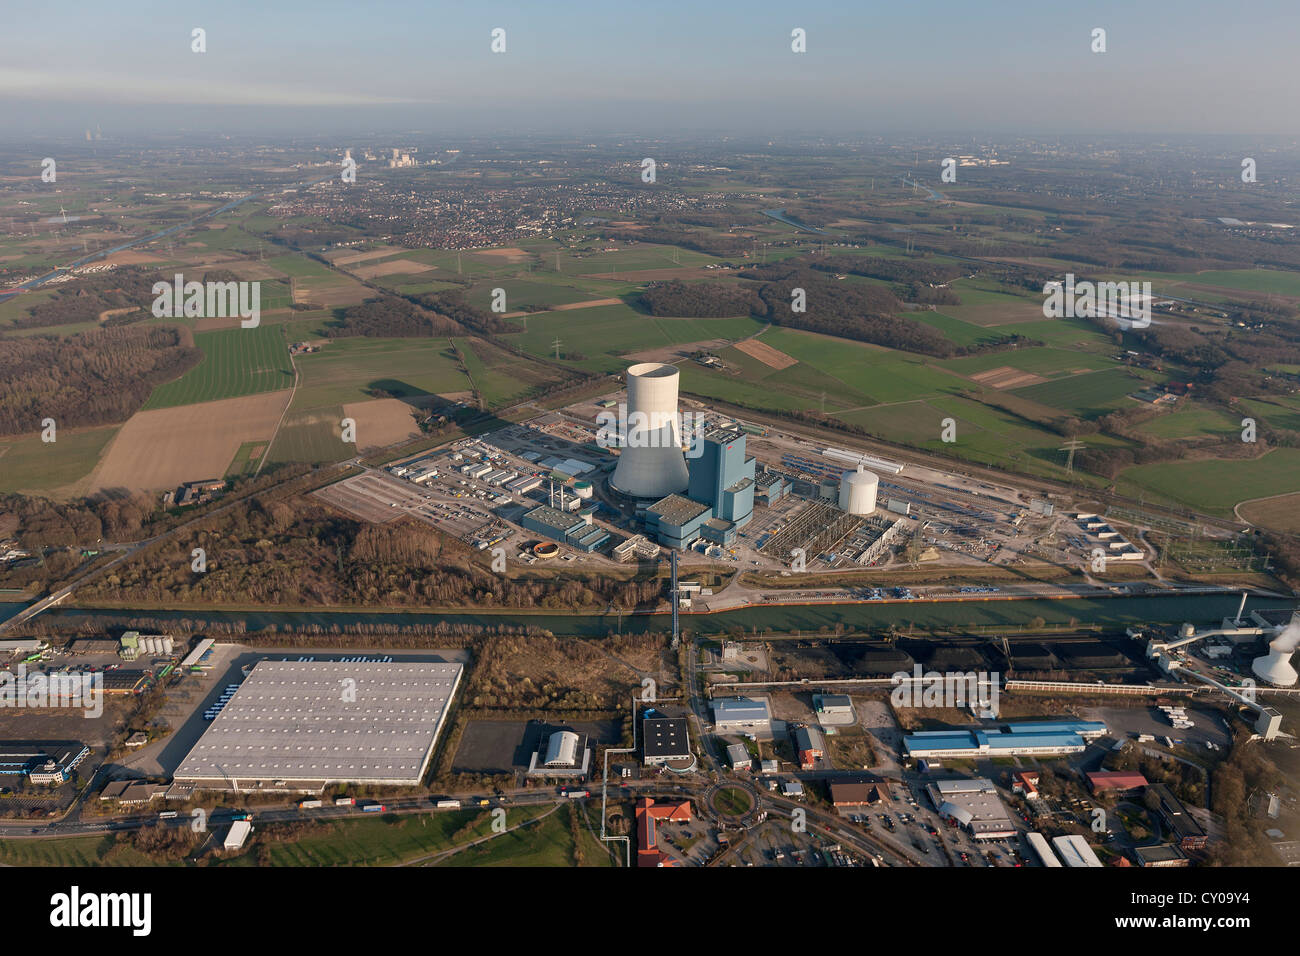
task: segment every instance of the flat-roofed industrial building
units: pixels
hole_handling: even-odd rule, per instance
[[[1027,755],[1056,755],[1083,752],[1089,740],[1105,735],[1107,728],[1103,722],[1079,721],[1026,722],[971,730],[958,729],[922,732],[904,735],[904,746],[908,755],[917,758],[965,757]]]
[[[936,781],[925,788],[939,814],[964,826],[975,839],[997,839],[1016,835],[1015,826],[993,783],[985,778]]]
[[[648,766],[657,766],[672,763],[694,762],[694,758],[689,741],[688,720],[683,717],[655,717],[643,719],[643,763]]]
[[[335,782],[415,787],[421,782],[463,672],[463,664],[434,662],[297,662],[264,660],[259,662],[177,769],[174,780],[204,789],[315,792]]]
[[[1098,868],[1103,866],[1100,860],[1084,838],[1078,835],[1073,834],[1054,837],[1051,844],[1067,867],[1082,868]]]
[[[741,730],[759,730],[771,733],[771,716],[767,701],[739,697],[713,700],[711,705],[714,713],[715,730],[719,733],[723,733]]]

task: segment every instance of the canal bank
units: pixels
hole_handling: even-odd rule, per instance
[[[683,632],[704,637],[740,632],[776,636],[820,633],[823,628],[883,633],[889,629],[947,634],[957,631],[980,633],[1049,628],[1112,629],[1135,625],[1175,625],[1188,621],[1199,626],[1236,614],[1240,599],[1236,593],[1112,596],[970,602],[917,601],[753,606],[705,614],[681,614]],[[457,628],[529,627],[545,630],[559,636],[602,637],[612,633],[667,633],[672,626],[669,612],[650,614],[522,612],[513,610],[409,611],[344,609],[320,610],[252,610],[56,607],[37,619],[67,631],[85,627],[130,628],[145,620],[159,626],[188,620],[196,629],[211,628],[233,633],[290,632],[342,633],[366,627]],[[1251,597],[1246,610],[1300,607],[1295,599]]]

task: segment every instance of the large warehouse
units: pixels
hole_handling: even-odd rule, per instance
[[[907,755],[916,758],[960,758],[990,756],[1034,755],[1056,755],[1083,752],[1089,741],[1107,733],[1106,724],[1094,721],[1066,720],[1041,722],[1023,722],[988,728],[927,731],[904,735],[903,742]]]
[[[405,662],[385,663],[331,661],[299,662],[264,660],[258,663],[178,768],[174,779],[200,788],[248,791],[317,791],[333,782],[402,786],[420,784],[462,675],[463,665],[456,663]]]

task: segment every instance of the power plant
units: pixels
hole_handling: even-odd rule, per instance
[[[1300,619],[1292,621],[1280,634],[1269,643],[1269,652],[1252,662],[1252,671],[1262,681],[1267,684],[1280,687],[1292,687],[1296,685],[1300,677],[1290,660],[1300,641]]]
[[[616,491],[634,498],[657,499],[686,490],[689,481],[678,412],[679,370],[673,365],[658,363],[640,363],[629,368],[626,373],[627,395],[627,411],[620,457],[610,481]]]
[[[1225,637],[1236,643],[1262,637],[1268,641],[1269,652],[1252,660],[1251,670],[1264,684],[1285,688],[1294,686],[1299,676],[1290,659],[1300,641],[1300,618],[1293,617],[1288,624],[1273,623],[1256,612],[1250,612],[1255,623],[1245,623],[1242,618],[1247,596],[1244,591],[1236,618],[1225,618],[1220,627],[1198,630],[1190,623],[1183,624],[1176,639],[1169,640],[1147,639],[1146,654],[1161,670],[1179,679],[1195,681],[1210,686],[1257,713],[1255,731],[1265,740],[1272,740],[1280,733],[1281,715],[1276,709],[1258,701],[1251,680],[1241,687],[1228,685],[1198,668],[1189,666],[1176,651],[1211,637]],[[1130,629],[1130,636],[1141,637],[1141,631]]]

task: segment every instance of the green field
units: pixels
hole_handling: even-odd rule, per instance
[[[1170,500],[1182,502],[1211,514],[1229,516],[1235,504],[1245,500],[1300,491],[1300,449],[1278,448],[1254,460],[1199,460],[1136,466],[1125,470],[1120,477],[1120,492],[1135,496],[1138,490],[1153,492]]]
[[[469,391],[469,380],[458,368],[454,355],[446,338],[396,339],[360,337],[332,339],[318,352],[296,357],[301,380],[292,405],[294,411],[337,405],[374,398],[367,389],[380,388],[414,401],[426,395]]]
[[[0,864],[16,867],[89,867],[97,866],[130,867],[163,865],[170,866],[182,866],[181,860],[158,864],[129,846],[114,849],[115,841],[112,835],[93,836],[8,840],[0,840]]]
[[[455,342],[461,353],[473,382],[488,405],[499,406],[526,393],[531,388],[553,384],[560,376],[548,367],[521,361],[519,357],[482,339],[456,338]]]
[[[165,408],[236,397],[288,388],[293,385],[293,371],[283,335],[279,329],[268,325],[250,329],[238,328],[194,334],[195,345],[204,353],[200,363],[177,380],[158,386],[144,406],[145,410]]]
[[[1075,416],[1089,419],[1101,416],[1119,407],[1132,404],[1133,400],[1126,398],[1130,393],[1144,389],[1148,383],[1123,368],[1112,368],[1012,390],[1015,395],[1065,411]]]
[[[89,474],[94,468],[103,450],[118,430],[118,425],[93,428],[56,431],[56,442],[45,444],[38,434],[18,437],[0,437],[0,492],[25,491],[43,493],[74,483]]]
[[[225,477],[236,477],[253,474],[256,469],[258,462],[265,452],[266,442],[245,442],[240,446],[225,473]]]
[[[485,843],[458,853],[435,864],[450,867],[573,867],[573,838],[569,822],[568,807],[562,806],[536,825],[502,834]],[[613,866],[609,852],[585,826],[578,830],[584,866]],[[509,816],[506,825],[512,825]]]
[[[267,460],[273,462],[327,462],[340,461],[355,455],[357,451],[355,446],[342,441],[341,421],[344,416],[342,405],[337,405],[288,413],[275,438]]]
[[[585,358],[569,360],[573,365],[591,371],[607,372],[622,371],[628,363],[621,357],[627,353],[717,339],[733,340],[747,336],[761,328],[761,323],[750,318],[694,319],[656,318],[623,304],[560,312],[548,312],[513,320],[520,328],[521,332],[508,336],[511,345],[530,354],[555,358],[554,340],[559,339],[561,359],[579,353]]]
[[[1206,408],[1184,404],[1177,411],[1162,415],[1140,426],[1139,431],[1164,439],[1194,438],[1209,435],[1222,435],[1241,432],[1240,418],[1234,418],[1216,409]]]
[[[1141,278],[1148,281],[1181,284],[1186,283],[1209,286],[1235,291],[1252,293],[1258,296],[1272,294],[1300,297],[1300,274],[1267,269],[1247,269],[1243,270],[1212,270],[1195,273],[1155,273],[1143,274]]]
[[[320,263],[300,255],[289,254],[276,257],[265,260],[267,265],[280,271],[289,276],[298,278],[309,277],[327,277],[335,275],[328,267]]]

